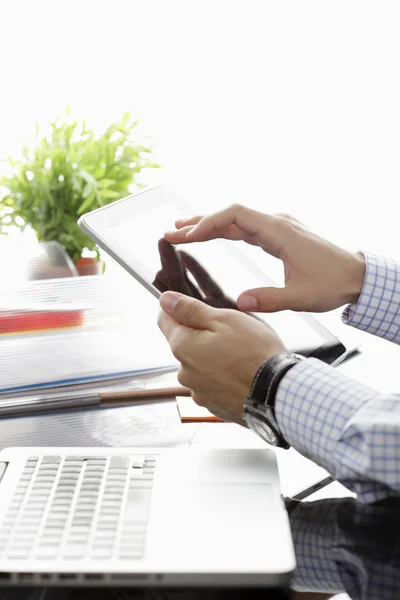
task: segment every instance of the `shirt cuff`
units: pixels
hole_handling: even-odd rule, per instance
[[[310,358],[300,362],[289,370],[278,386],[275,404],[275,414],[282,433],[288,443],[301,453],[329,471],[335,478],[341,479],[345,471],[352,467],[352,454],[341,456],[340,451],[341,436],[351,417],[363,404],[376,397],[377,391],[354,380],[316,359]],[[345,470],[343,462],[348,466]]]
[[[400,344],[400,263],[390,259],[363,252],[366,260],[366,272],[363,287],[357,303],[348,305],[341,314],[343,322],[359,329]]]

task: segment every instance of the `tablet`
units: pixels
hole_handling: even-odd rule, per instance
[[[157,186],[120,200],[81,216],[78,223],[82,230],[125,269],[157,299],[165,289],[171,289],[168,278],[162,276],[163,270],[160,255],[160,243],[166,230],[172,230],[177,219],[189,217],[196,213],[171,190],[164,186]],[[273,281],[247,258],[239,249],[240,242],[233,243],[227,240],[213,240],[209,242],[186,244],[176,248],[179,253],[183,250],[187,257],[194,259],[197,266],[207,273],[213,286],[228,300],[228,307],[236,308],[236,300],[240,293],[247,289],[274,285]],[[346,348],[339,340],[309,314],[283,311],[267,314],[257,313],[257,317],[273,327],[289,350],[299,352],[308,357],[312,356],[334,366],[346,356]],[[210,304],[210,295],[202,287],[193,275],[194,270],[189,267],[185,272],[187,286],[194,292],[187,292]]]

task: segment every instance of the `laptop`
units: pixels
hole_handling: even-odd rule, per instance
[[[0,453],[0,585],[97,586],[203,586],[288,587],[295,567],[295,558],[288,517],[281,497],[275,453],[267,449],[97,448],[24,447],[3,449]]]

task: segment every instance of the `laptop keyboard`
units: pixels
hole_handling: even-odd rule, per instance
[[[147,524],[156,460],[156,456],[140,456],[115,455],[111,456],[42,456],[29,456],[0,527],[0,560],[35,559],[66,559],[70,560],[91,559],[140,559],[144,555]]]

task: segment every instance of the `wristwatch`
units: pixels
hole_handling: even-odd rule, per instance
[[[243,417],[249,427],[263,439],[271,445],[288,449],[289,445],[283,436],[275,416],[275,398],[278,386],[284,375],[293,367],[305,358],[299,354],[287,352],[282,352],[270,358],[264,362],[256,373],[249,396],[245,399]]]

